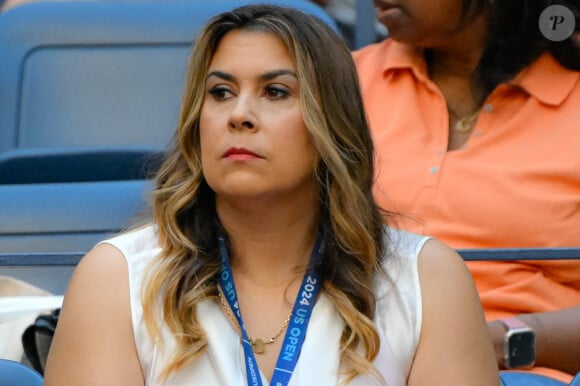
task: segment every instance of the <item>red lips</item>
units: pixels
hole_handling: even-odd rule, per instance
[[[262,157],[255,153],[245,148],[231,147],[224,152],[223,157],[224,158],[262,158]]]

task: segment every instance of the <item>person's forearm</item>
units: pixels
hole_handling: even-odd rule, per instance
[[[536,334],[536,366],[553,368],[573,375],[580,371],[580,305],[562,310],[549,312],[517,315],[517,317],[533,329]],[[498,320],[488,323],[489,332],[493,340],[499,367],[503,370],[503,338],[506,329]]]

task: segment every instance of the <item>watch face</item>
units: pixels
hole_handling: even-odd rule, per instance
[[[508,343],[509,351],[507,361],[508,368],[512,368],[527,367],[533,365],[535,360],[535,335],[533,331],[521,331],[519,332],[515,332],[509,336]]]

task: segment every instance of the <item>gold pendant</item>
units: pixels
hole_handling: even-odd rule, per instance
[[[471,128],[471,120],[462,120],[464,119],[457,121],[455,128],[457,132],[468,133]]]
[[[478,116],[478,113],[475,114],[471,116],[459,119],[457,121],[455,125],[455,130],[462,133],[468,133],[471,129],[473,124],[476,120]]]
[[[257,354],[261,354],[265,352],[265,343],[262,339],[258,338],[259,339],[252,340],[251,343],[253,352]]]

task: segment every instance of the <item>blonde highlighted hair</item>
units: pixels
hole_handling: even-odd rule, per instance
[[[203,300],[215,297],[217,293],[216,277],[220,267],[217,237],[220,226],[215,209],[215,195],[203,178],[200,156],[199,117],[204,100],[206,78],[211,61],[222,38],[230,31],[237,30],[266,32],[275,35],[285,44],[295,63],[305,124],[320,157],[316,170],[321,192],[321,226],[326,236],[326,250],[317,269],[325,291],[346,323],[341,340],[341,357],[348,381],[359,374],[373,372],[372,361],[378,353],[380,341],[372,321],[375,311],[374,277],[381,269],[385,255],[383,217],[372,196],[373,170],[373,147],[363,108],[356,71],[348,47],[329,27],[317,19],[292,9],[266,5],[255,5],[242,7],[215,17],[207,25],[197,40],[190,61],[187,85],[185,90],[175,142],[158,174],[153,206],[154,218],[162,251],[151,266],[145,281],[143,300],[145,321],[150,333],[160,340],[160,323],[164,323],[176,339],[177,345],[163,373],[163,378],[205,353],[207,341],[196,315],[196,305]]]

